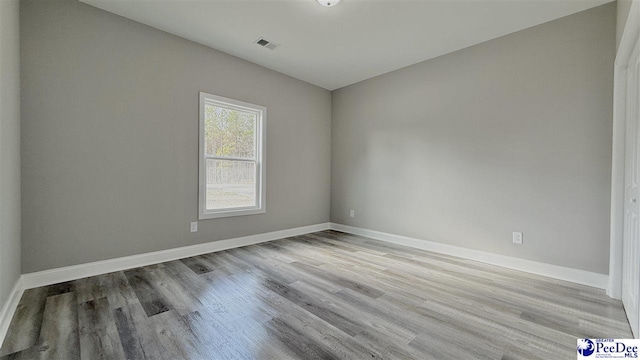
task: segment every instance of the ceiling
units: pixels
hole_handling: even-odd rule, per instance
[[[416,63],[612,1],[608,0],[391,0],[345,0],[333,7],[324,7],[311,0],[80,0],[85,3],[185,38],[330,90],[339,88]],[[260,36],[281,45],[273,51],[254,43]]]

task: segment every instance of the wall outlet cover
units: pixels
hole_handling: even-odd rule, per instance
[[[513,232],[512,237],[512,242],[515,244],[522,245],[523,243],[523,233],[521,232]]]

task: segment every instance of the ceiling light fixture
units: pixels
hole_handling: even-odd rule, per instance
[[[341,0],[316,0],[317,2],[323,6],[327,7],[331,7],[338,4]]]

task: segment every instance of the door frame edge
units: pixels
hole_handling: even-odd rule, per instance
[[[606,293],[612,298],[621,299],[622,295],[622,259],[624,212],[625,131],[626,119],[626,73],[627,65],[635,44],[640,34],[640,0],[633,0],[616,54],[614,66],[614,79],[612,141],[611,186],[610,241],[609,280]]]

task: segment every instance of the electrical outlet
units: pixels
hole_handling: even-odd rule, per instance
[[[190,231],[193,232],[197,232],[198,230],[198,222],[191,222],[190,225]]]
[[[513,232],[512,235],[512,242],[515,244],[522,245],[523,243],[523,233],[521,232]]]
[[[352,218],[356,217],[355,216],[355,210],[350,210],[349,216]]]

